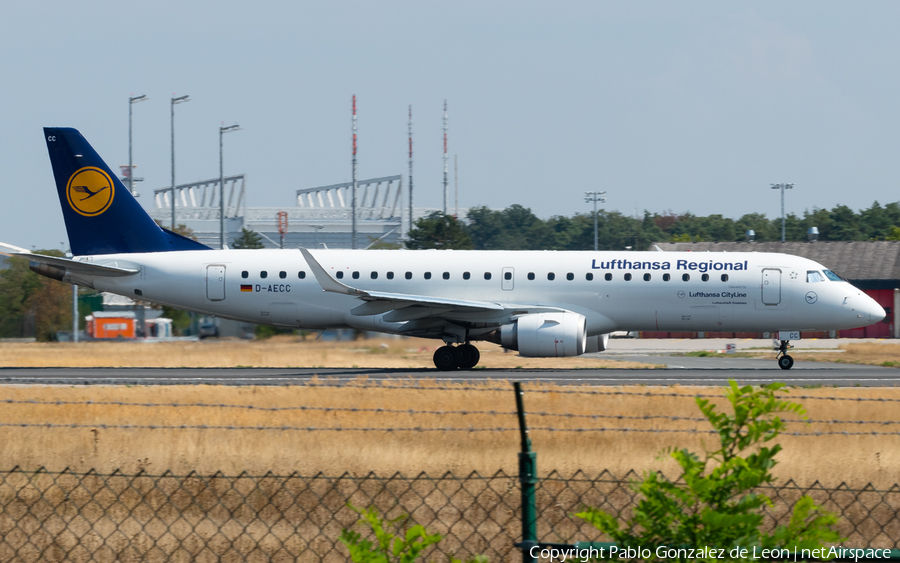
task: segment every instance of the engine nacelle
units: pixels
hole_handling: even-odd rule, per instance
[[[500,343],[506,348],[519,351],[520,355],[528,357],[559,357],[576,356],[584,353],[586,349],[586,318],[580,314],[569,312],[562,313],[543,313],[524,315],[511,324],[502,326],[500,330]]]

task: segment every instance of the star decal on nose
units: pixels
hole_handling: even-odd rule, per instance
[[[798,276],[798,273],[796,272],[791,272],[790,275],[791,280],[796,280]]]

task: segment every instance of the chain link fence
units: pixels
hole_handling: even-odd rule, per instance
[[[16,469],[0,472],[0,561],[7,562],[329,562],[347,561],[347,550],[337,539],[342,529],[353,526],[357,516],[346,504],[362,507],[374,506],[390,519],[406,513],[430,531],[440,533],[446,538],[427,552],[424,561],[444,561],[451,555],[462,559],[484,553],[495,563],[522,560],[515,546],[521,534],[521,500],[518,479],[501,471],[491,476],[471,475],[364,476],[238,475],[134,475],[35,471]],[[856,490],[843,485],[830,489],[815,483],[805,488],[791,481],[765,491],[776,503],[768,514],[769,526],[787,522],[791,505],[804,493],[843,517],[838,530],[849,538],[844,546],[892,548],[900,546],[900,485],[882,491],[869,486]],[[639,477],[634,472],[620,478],[606,472],[594,477],[581,472],[566,477],[554,472],[541,479],[537,490],[538,536],[542,542],[563,543],[606,540],[596,529],[571,516],[584,505],[593,505],[626,517],[638,496],[628,485]]]

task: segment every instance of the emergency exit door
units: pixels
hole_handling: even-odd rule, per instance
[[[762,269],[762,304],[769,306],[774,306],[779,304],[781,299],[781,269]]]
[[[510,267],[504,267],[502,270],[502,277],[501,284],[502,290],[506,291],[510,291],[514,289],[514,268]]]
[[[225,300],[225,266],[219,265],[209,265],[207,268],[207,296],[209,300],[214,301]]]

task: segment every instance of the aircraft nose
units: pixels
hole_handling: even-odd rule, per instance
[[[873,299],[869,298],[866,304],[865,308],[868,313],[869,317],[870,323],[873,324],[880,322],[886,317],[886,313],[884,309],[876,302]]]

